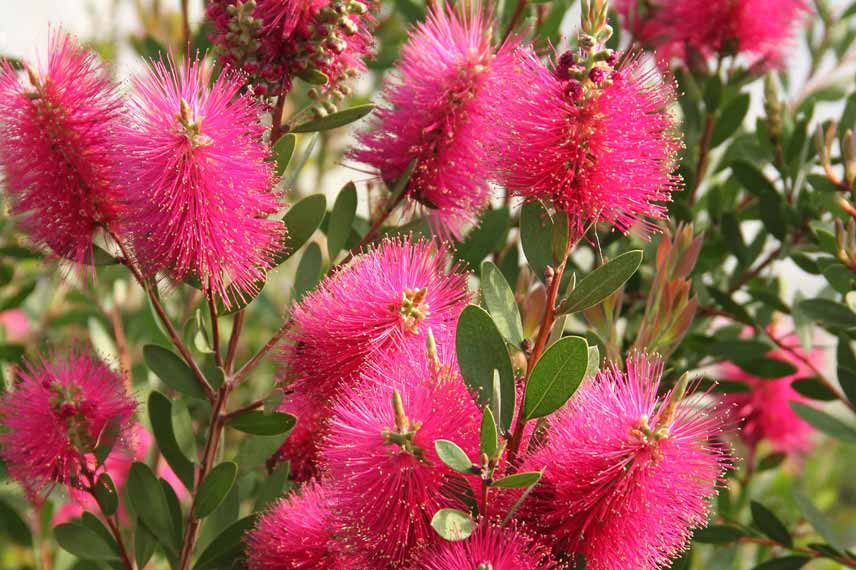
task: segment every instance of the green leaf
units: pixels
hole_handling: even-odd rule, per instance
[[[515,300],[514,293],[500,270],[491,261],[483,261],[481,268],[481,285],[485,303],[498,329],[510,344],[516,347],[520,347],[523,341],[523,333],[522,322],[518,306]]]
[[[317,228],[322,224],[326,211],[326,197],[322,194],[313,194],[302,199],[289,208],[283,219],[286,229],[286,235],[282,249],[275,258],[274,265],[279,265],[296,253],[304,243],[308,241]]]
[[[706,528],[696,530],[694,534],[694,541],[706,544],[723,544],[737,541],[740,538],[746,536],[745,532],[736,527],[728,525],[713,525]]]
[[[588,345],[584,338],[573,336],[569,336],[561,339],[551,346],[536,363],[526,387],[523,405],[523,413],[526,421],[536,418],[544,417],[560,409],[574,393],[585,376],[588,366]]]
[[[213,512],[220,504],[229,492],[234,484],[237,476],[238,468],[234,462],[226,461],[215,466],[200,484],[193,508],[193,518],[204,518]]]
[[[484,407],[483,414],[480,430],[480,451],[485,454],[490,458],[494,457],[498,449],[499,445],[497,428],[494,417],[489,407]]]
[[[856,443],[856,428],[846,424],[840,420],[824,412],[813,407],[792,400],[789,405],[799,417],[817,429],[825,433],[842,441],[850,443]]]
[[[552,265],[553,261],[552,246],[552,234],[553,224],[547,212],[539,201],[525,203],[521,210],[519,222],[520,239],[523,250],[529,264],[538,278],[543,281],[546,267]]]
[[[824,514],[815,506],[811,500],[798,490],[794,489],[793,496],[800,510],[811,525],[820,536],[834,548],[842,552],[846,551],[847,547],[834,531],[831,525]]]
[[[146,365],[168,386],[183,394],[191,397],[206,400],[206,395],[191,370],[179,356],[167,349],[157,345],[150,344],[143,347],[143,354]]]
[[[118,494],[114,483],[108,472],[103,472],[97,479],[94,491],[95,498],[100,508],[105,515],[110,516],[116,513],[118,506]]]
[[[254,506],[254,511],[261,511],[265,510],[267,506],[285,493],[287,488],[290,470],[290,462],[286,461],[278,464],[271,474],[262,482],[256,496],[256,500]]]
[[[565,212],[556,213],[553,223],[551,239],[551,251],[553,264],[556,268],[564,261],[567,255],[570,237],[568,217]]]
[[[837,369],[838,381],[842,390],[850,402],[856,404],[856,358],[851,347],[850,340],[842,334],[839,338],[836,352],[837,356]]]
[[[486,210],[481,219],[479,226],[471,230],[463,242],[457,244],[455,249],[457,257],[471,267],[475,268],[491,253],[499,249],[504,245],[510,225],[509,210],[505,208]]]
[[[593,378],[598,373],[600,366],[600,352],[597,345],[588,346],[588,364],[585,375],[585,378]]]
[[[437,439],[434,443],[436,453],[440,460],[449,467],[454,470],[463,473],[472,474],[474,466],[464,451],[458,445],[451,441],[442,439]]]
[[[148,410],[153,433],[161,453],[168,464],[173,470],[179,479],[189,491],[193,492],[195,480],[195,464],[187,458],[181,450],[176,438],[172,418],[172,404],[166,396],[156,391],[151,391],[148,402]]]
[[[777,518],[775,514],[760,503],[755,501],[751,501],[750,506],[753,522],[766,536],[779,543],[789,547],[794,543],[791,534],[782,522]]]
[[[792,555],[768,560],[754,567],[753,570],[797,570],[803,567],[812,560],[812,558],[804,555]]]
[[[623,286],[626,281],[636,273],[642,261],[643,255],[642,250],[632,250],[616,257],[607,263],[595,269],[580,281],[566,299],[560,314],[569,314],[578,312],[596,305]]]
[[[211,570],[225,564],[230,566],[242,557],[244,534],[254,527],[259,513],[255,513],[233,523],[217,536],[202,553],[197,560],[194,570]]]
[[[5,501],[0,498],[0,535],[5,535],[16,544],[27,547],[32,546],[33,542],[32,533],[28,524],[14,508]]]
[[[351,233],[357,207],[357,191],[353,182],[348,182],[339,193],[334,204],[327,227],[327,244],[329,257],[332,262],[344,246]]]
[[[134,555],[138,568],[144,568],[155,552],[157,545],[157,538],[148,529],[144,523],[137,521],[136,530],[134,537]]]
[[[734,363],[743,370],[754,376],[761,378],[770,379],[781,378],[795,374],[797,370],[795,366],[788,362],[774,358],[763,357],[751,360],[735,360]]]
[[[313,289],[320,282],[321,274],[322,255],[320,246],[313,241],[306,249],[298,265],[294,279],[294,292],[293,296],[295,301],[299,300],[307,293]]]
[[[290,132],[298,133],[324,131],[340,127],[355,122],[373,111],[375,105],[371,104],[366,104],[349,108],[326,116],[303,123],[292,128]]]
[[[233,417],[229,420],[228,425],[234,429],[247,433],[258,435],[274,435],[288,432],[295,426],[297,419],[295,416],[286,413],[276,412],[269,414],[256,410],[252,410]]]
[[[151,470],[145,463],[135,462],[131,466],[124,490],[133,510],[166,550],[174,555],[178,552],[170,510],[167,500],[162,487]]]
[[[275,171],[277,176],[281,177],[287,168],[292,157],[296,146],[296,135],[289,133],[280,137],[274,145],[274,153],[276,161]]]
[[[54,535],[57,542],[62,548],[81,559],[103,561],[119,560],[119,555],[115,543],[108,543],[99,533],[84,525],[77,522],[64,523],[54,527]]]
[[[741,126],[749,108],[750,102],[750,95],[746,93],[742,93],[733,98],[724,106],[714,126],[711,137],[710,148],[715,148],[724,142],[736,132]]]
[[[784,204],[774,185],[753,165],[742,161],[736,161],[731,167],[735,177],[740,184],[759,199],[759,209],[760,217],[766,228],[778,239],[782,240],[787,232],[785,220]]]
[[[317,69],[310,68],[296,73],[297,77],[309,84],[318,86],[327,84],[330,78],[324,73]]]
[[[841,327],[851,328],[856,326],[856,315],[846,306],[836,302],[825,299],[818,298],[800,301],[797,305],[802,313],[810,319],[826,326]]]
[[[281,447],[288,434],[279,434],[272,436],[250,436],[245,438],[241,443],[237,454],[234,461],[241,467],[242,471],[247,471],[263,464]]]
[[[502,488],[525,488],[533,486],[539,481],[543,473],[539,471],[535,471],[533,472],[523,472],[510,475],[493,482],[491,486]]]
[[[769,344],[756,340],[741,339],[721,340],[712,339],[714,342],[707,342],[700,348],[708,354],[733,361],[738,360],[750,360],[755,359],[768,353],[771,349]]]
[[[438,534],[443,538],[449,541],[457,541],[464,540],[472,534],[473,530],[473,521],[467,514],[458,510],[449,508],[445,508],[436,512],[432,518],[431,525]]]
[[[819,401],[834,401],[839,397],[816,378],[805,378],[796,380],[791,383],[792,388],[800,394],[808,398]]]
[[[468,305],[462,312],[458,321],[456,335],[456,348],[461,374],[466,385],[477,397],[480,403],[491,405],[493,390],[493,380],[494,370],[499,371],[500,395],[503,403],[499,420],[501,431],[510,428],[514,413],[515,391],[513,372],[506,345],[496,326],[488,313],[476,305]]]

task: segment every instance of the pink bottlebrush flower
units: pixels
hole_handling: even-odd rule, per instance
[[[192,275],[198,276],[208,294],[219,297],[228,307],[227,284],[240,295],[250,295],[256,291],[283,239],[284,228],[280,221],[267,218],[280,208],[280,196],[273,188],[272,162],[267,161],[268,151],[261,138],[265,129],[259,121],[261,107],[246,95],[240,95],[241,83],[233,76],[222,74],[212,81],[212,71],[196,60],[179,65],[171,61],[152,64],[146,76],[135,81],[135,93],[130,103],[129,125],[123,132],[124,167],[129,210],[127,226],[133,237],[135,254],[148,272],[165,271],[177,281]]]
[[[26,364],[18,373],[17,383],[0,399],[0,422],[6,430],[0,434],[0,455],[8,463],[10,475],[22,485],[34,500],[55,482],[81,488],[90,486],[102,466],[96,464],[94,452],[99,444],[115,441],[113,453],[121,452],[117,447],[129,447],[136,403],[125,391],[122,379],[92,356],[74,352],[64,356],[52,355]]]
[[[5,142],[0,148],[0,163],[13,214],[21,217],[21,226],[36,244],[48,246],[58,255],[80,263],[91,260],[93,235],[100,227],[113,225],[122,209],[116,180],[117,158],[115,131],[120,117],[121,103],[105,68],[95,55],[65,34],[52,32],[47,59],[28,69],[28,80],[21,80],[8,62],[0,64],[0,136]]]
[[[588,570],[654,570],[664,567],[689,544],[692,528],[706,524],[709,511],[708,501],[729,462],[725,448],[714,439],[724,427],[726,413],[701,403],[701,395],[683,400],[682,391],[669,393],[662,401],[657,398],[663,363],[636,356],[628,359],[626,374],[617,368],[602,370],[595,379],[583,385],[565,408],[552,418],[549,441],[526,460],[520,470],[531,471],[546,468],[545,475],[523,507],[522,517],[553,538],[557,552],[584,554]]]
[[[505,126],[495,115],[506,109],[505,80],[515,72],[517,42],[505,42],[496,52],[492,45],[492,18],[483,13],[479,3],[474,3],[463,17],[449,8],[432,10],[425,22],[418,25],[403,48],[397,73],[387,86],[384,95],[387,105],[376,109],[371,118],[371,127],[359,135],[359,146],[350,153],[350,157],[375,169],[383,180],[391,184],[403,175],[413,160],[418,161],[405,192],[412,206],[423,206],[429,221],[440,234],[459,237],[465,225],[476,223],[480,214],[488,204],[490,192],[488,181],[494,177],[494,142],[500,139]]]
[[[467,288],[467,276],[452,265],[448,255],[437,242],[405,239],[390,239],[355,258],[353,262],[325,280],[292,311],[292,328],[281,358],[287,367],[288,394],[283,402],[281,410],[298,415],[298,425],[281,450],[281,457],[292,461],[298,475],[312,476],[317,455],[307,451],[316,448],[318,434],[323,433],[323,423],[329,415],[329,404],[341,385],[355,380],[370,361],[380,355],[394,355],[406,345],[425,346],[429,328],[438,339],[454,334],[458,317],[470,298]]]
[[[374,20],[370,12],[378,4],[373,0],[360,1],[354,0],[257,0],[253,3],[236,0],[215,0],[209,3],[208,14],[216,29],[210,38],[219,49],[219,54],[224,65],[241,69],[249,77],[257,96],[273,96],[290,91],[295,76],[303,76],[314,71],[324,73],[328,79],[325,90],[340,98],[350,91],[341,82],[365,70],[364,60],[372,50]]]
[[[791,351],[779,349],[769,352],[766,357],[787,362],[796,368],[796,373],[779,379],[758,378],[744,371],[732,363],[723,364],[717,371],[723,380],[740,382],[748,386],[748,392],[728,394],[722,400],[731,407],[741,426],[739,434],[742,440],[753,449],[762,441],[768,441],[775,451],[795,456],[810,451],[813,446],[812,437],[815,431],[809,424],[796,415],[790,406],[791,401],[807,404],[811,401],[797,392],[791,385],[795,380],[813,377],[815,373],[806,363],[795,355],[806,358],[816,366],[822,366],[825,356],[823,350],[815,349],[807,353],[802,349],[796,336],[792,335],[780,339]]]
[[[658,67],[650,58],[631,56],[610,71],[596,68],[601,74],[591,79],[595,85],[586,96],[580,83],[568,75],[568,68],[573,66],[573,56],[565,54],[558,60],[556,72],[550,70],[530,51],[523,59],[516,81],[519,92],[505,101],[505,116],[511,117],[506,142],[509,150],[499,155],[505,160],[501,168],[503,185],[529,200],[544,200],[568,215],[572,234],[581,235],[590,223],[605,222],[624,232],[634,229],[643,234],[656,228],[648,218],[663,219],[667,209],[660,203],[669,201],[671,192],[679,188],[679,178],[673,174],[681,144],[676,131],[676,119],[667,109],[675,100],[674,82],[664,80]]]
[[[330,480],[319,483],[314,482],[304,485],[298,493],[279,500],[261,517],[255,527],[245,538],[249,570],[358,570],[367,568],[359,557],[345,552],[337,541],[334,521],[338,510],[335,488]]]
[[[361,384],[346,386],[334,405],[327,436],[322,444],[323,469],[338,485],[338,509],[341,514],[340,531],[349,548],[369,554],[387,567],[398,567],[413,553],[432,543],[435,534],[429,522],[437,510],[446,507],[464,508],[459,499],[452,498],[455,490],[459,492],[470,483],[443,464],[436,455],[434,443],[439,438],[456,442],[473,460],[477,459],[480,412],[454,368],[444,361],[438,366],[423,354],[418,356],[406,353],[395,360],[390,359],[366,373]]]
[[[0,312],[0,326],[2,326],[7,340],[11,342],[19,342],[23,341],[31,334],[32,330],[29,317],[22,309],[10,309],[5,311]]]
[[[559,568],[558,564],[550,557],[550,550],[522,532],[509,528],[505,528],[492,524],[485,524],[476,529],[470,537],[461,541],[446,541],[439,538],[431,550],[412,565],[412,570],[452,570],[488,568],[492,570],[547,570]]]
[[[806,0],[661,0],[651,3],[647,9],[640,10],[635,0],[624,0],[617,8],[631,28],[637,32],[638,39],[656,48],[662,56],[688,58],[689,50],[703,57],[710,57],[716,54],[728,55],[739,54],[747,56],[750,62],[776,66],[780,64],[799,24],[811,10]]]

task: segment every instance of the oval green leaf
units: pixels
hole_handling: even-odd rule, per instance
[[[112,479],[108,473],[104,472],[97,478],[94,494],[97,502],[103,513],[108,516],[115,514],[118,508],[118,496],[117,491]]]
[[[492,317],[497,328],[509,343],[519,348],[523,340],[523,330],[521,316],[512,290],[499,268],[490,261],[483,261],[481,268],[481,282],[482,292],[486,306]]]
[[[162,488],[154,474],[146,464],[139,462],[133,462],[125,486],[124,491],[134,511],[166,550],[174,554],[178,552],[170,510]]]
[[[116,560],[120,558],[115,544],[111,545],[99,533],[80,523],[72,522],[59,525],[53,528],[56,541],[63,549],[80,558],[86,560],[107,561]]]
[[[451,441],[442,439],[439,439],[434,442],[436,452],[440,460],[447,466],[456,471],[463,473],[473,473],[473,465],[466,453],[458,445]]]
[[[792,536],[788,530],[775,514],[760,503],[756,501],[751,501],[750,506],[753,521],[758,528],[766,535],[770,538],[779,543],[787,546],[791,546],[793,542]]]
[[[458,322],[456,334],[456,348],[461,374],[466,385],[476,396],[481,404],[492,405],[494,369],[498,371],[502,405],[499,421],[502,430],[508,429],[513,419],[515,396],[514,378],[506,344],[489,314],[477,305],[468,305],[462,312]]]
[[[546,267],[553,263],[553,251],[552,244],[553,224],[546,210],[539,201],[525,203],[521,210],[519,222],[520,239],[523,251],[530,266],[538,278],[543,280]]]
[[[306,249],[298,265],[294,279],[293,296],[295,300],[301,299],[305,294],[313,289],[319,283],[321,276],[322,255],[320,247],[317,243],[313,242]]]
[[[840,440],[849,443],[856,443],[856,429],[840,420],[814,407],[797,402],[792,401],[788,404],[799,417],[820,431]]]
[[[327,243],[328,253],[331,263],[342,249],[351,233],[357,207],[357,191],[353,182],[348,182],[339,193],[334,204],[327,227]]]
[[[206,400],[206,395],[190,369],[180,357],[171,351],[158,345],[149,344],[143,347],[143,354],[146,365],[168,386],[183,394],[191,397]]]
[[[307,241],[321,224],[326,212],[326,197],[322,194],[313,194],[302,199],[289,208],[283,219],[286,229],[286,235],[281,252],[275,258],[274,265],[279,265],[292,256]]]
[[[493,482],[492,486],[502,488],[527,488],[536,484],[540,479],[543,473],[539,471],[535,471],[533,472],[528,472],[516,473],[505,477]]]
[[[244,534],[255,526],[258,514],[254,513],[233,523],[219,534],[200,555],[193,570],[211,570],[225,564],[229,566],[242,557]]]
[[[282,176],[291,160],[296,146],[296,135],[289,133],[279,138],[274,146],[274,151],[276,162],[276,166],[275,171],[277,176]]]
[[[498,449],[499,444],[498,437],[498,433],[495,419],[489,407],[485,407],[480,428],[480,451],[485,454],[490,458],[494,457]]]
[[[431,525],[438,534],[443,538],[450,541],[457,541],[464,540],[472,534],[473,530],[473,521],[467,514],[458,510],[449,508],[445,508],[436,512],[432,518]]]
[[[238,470],[237,463],[226,461],[215,466],[208,474],[200,485],[193,508],[193,518],[203,518],[212,513],[228,494],[235,482]]]
[[[187,489],[193,491],[195,479],[195,467],[193,462],[187,458],[181,450],[176,438],[172,418],[172,404],[166,396],[156,391],[151,391],[148,402],[148,411],[154,436],[163,457]]]
[[[562,407],[578,388],[588,369],[588,360],[589,354],[587,342],[582,337],[570,336],[559,340],[544,353],[535,365],[525,391],[523,407],[523,413],[526,420],[547,416]]]
[[[632,250],[619,255],[607,263],[595,269],[579,282],[566,299],[561,314],[567,314],[575,313],[596,305],[620,288],[638,269],[642,261],[643,255],[642,250]]]
[[[374,104],[366,104],[353,107],[316,119],[298,125],[291,129],[291,132],[298,133],[323,131],[340,127],[354,122],[371,113],[374,108]]]
[[[253,410],[241,414],[230,419],[228,425],[234,429],[247,433],[255,435],[275,435],[287,432],[295,426],[297,420],[295,416],[286,413],[276,412],[269,414],[257,410]]]

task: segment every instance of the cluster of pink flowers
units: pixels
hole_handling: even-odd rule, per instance
[[[627,25],[639,40],[653,47],[664,57],[677,57],[692,63],[693,58],[707,59],[717,55],[727,56],[741,54],[753,62],[767,66],[780,64],[794,36],[798,23],[810,12],[809,3],[804,0],[657,0],[642,3],[636,0],[622,0],[616,4]]]
[[[221,60],[225,65],[239,69],[249,76],[255,93],[261,96],[273,96],[290,91],[294,77],[306,77],[312,72],[322,72],[327,77],[326,90],[337,96],[345,96],[349,90],[341,83],[365,69],[363,60],[370,52],[373,44],[371,11],[375,6],[375,0],[308,0],[304,1],[282,0],[216,0],[208,4],[208,15],[216,27],[211,39],[220,49]]]

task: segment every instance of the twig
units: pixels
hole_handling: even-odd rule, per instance
[[[829,558],[851,568],[856,568],[856,559],[850,557],[845,555],[832,557],[829,554],[809,548],[787,545],[770,539],[757,537],[744,536],[739,538],[738,542],[745,544],[755,544],[764,546],[779,547],[793,552],[807,555],[813,558]]]
[[[704,129],[699,141],[699,155],[695,178],[689,194],[688,204],[691,208],[695,204],[698,190],[707,172],[709,162],[710,144],[714,126],[714,121],[713,114],[708,113],[706,119]]]
[[[233,326],[229,342],[224,368],[227,375],[231,373],[233,368],[243,324],[244,320],[245,310],[241,310],[236,315],[233,321]]]
[[[227,413],[222,416],[224,424],[233,418],[246,412],[254,410],[259,408],[263,406],[266,398],[262,399],[259,399],[237,409]]]
[[[122,262],[129,270],[148,296],[159,319],[166,329],[173,344],[178,350],[210,401],[215,401],[215,392],[193,358],[189,350],[176,330],[159,299],[153,292],[147,281],[134,263],[130,253],[122,241],[115,233],[109,231],[111,236],[121,250],[123,257]]]
[[[407,192],[400,192],[387,206],[383,212],[373,224],[368,231],[362,238],[359,243],[350,249],[343,260],[330,269],[332,272],[348,263],[363,247],[376,237],[382,224],[386,221],[397,206],[401,203]]]
[[[280,93],[277,97],[275,105],[272,112],[270,138],[270,146],[273,148],[276,143],[283,133],[282,132],[282,123],[286,94]]]
[[[222,435],[223,421],[221,416],[231,387],[227,381],[218,391],[215,402],[212,408],[211,419],[204,449],[197,480],[197,489],[211,470],[215,461],[220,440]],[[201,520],[193,516],[193,512],[199,495],[196,493],[193,498],[184,537],[181,548],[177,570],[188,570],[198,535]]]
[[[234,375],[231,380],[232,385],[237,385],[255,368],[283,337],[287,332],[291,325],[291,321],[287,320],[282,326],[253,357],[242,366]]]
[[[186,50],[186,54],[189,59],[191,56],[191,37],[189,19],[189,0],[181,0],[181,12],[182,30],[183,40]]]
[[[221,353],[220,344],[220,333],[218,317],[216,305],[213,299],[213,296],[209,290],[209,295],[206,295],[208,303],[211,321],[212,333],[212,341],[215,360],[218,367],[224,368],[224,364]]]
[[[508,26],[505,31],[500,45],[503,45],[507,41],[520,19],[527,4],[527,0],[518,0],[516,7]]]

